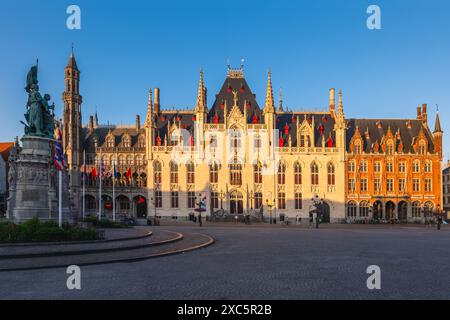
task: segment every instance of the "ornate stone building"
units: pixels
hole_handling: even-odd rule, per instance
[[[213,103],[208,108],[207,91],[201,70],[195,106],[191,111],[171,111],[162,109],[159,89],[150,90],[146,118],[142,126],[138,115],[135,125],[126,127],[99,125],[97,117],[90,117],[87,126],[82,126],[81,105],[82,99],[79,93],[79,72],[73,54],[66,68],[66,91],[64,95],[64,144],[71,172],[71,186],[78,208],[82,208],[83,155],[85,154],[87,171],[85,203],[88,212],[98,212],[99,176],[103,176],[102,211],[108,214],[112,208],[112,165],[116,162],[117,171],[115,204],[119,214],[128,214],[143,218],[150,214],[172,219],[185,219],[193,212],[199,200],[205,198],[207,207],[206,214],[227,217],[244,214],[266,219],[307,221],[314,200],[321,199],[324,204],[324,221],[337,222],[346,219],[346,213],[356,219],[352,209],[346,209],[346,204],[359,206],[365,200],[370,207],[378,199],[372,198],[369,187],[363,192],[348,190],[348,179],[356,179],[355,186],[360,187],[360,179],[347,165],[365,158],[367,162],[395,157],[395,166],[401,158],[412,164],[415,154],[423,151],[421,142],[425,142],[426,155],[418,156],[425,166],[425,159],[432,161],[433,197],[422,190],[421,204],[426,199],[435,205],[439,203],[437,192],[438,176],[441,154],[438,148],[442,133],[438,127],[432,135],[426,124],[426,110],[418,120],[371,120],[345,119],[342,92],[339,91],[337,105],[334,88],[329,91],[329,106],[322,111],[290,111],[283,106],[281,94],[279,104],[275,104],[270,71],[268,75],[264,105],[260,107],[244,76],[243,67],[236,69],[229,68],[224,82]],[[355,154],[355,146],[360,143],[359,154]],[[372,178],[368,171],[366,180]],[[368,127],[368,133],[360,132]],[[100,173],[99,162],[104,169]],[[388,197],[381,202],[386,205]]]

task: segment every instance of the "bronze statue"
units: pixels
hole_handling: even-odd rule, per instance
[[[27,83],[25,89],[28,94],[27,111],[25,115],[26,123],[22,122],[25,126],[25,134],[51,138],[54,132],[54,103],[50,107],[49,102],[51,98],[50,95],[46,94],[42,97],[39,91],[38,80],[38,66],[36,65],[31,68],[27,76]]]

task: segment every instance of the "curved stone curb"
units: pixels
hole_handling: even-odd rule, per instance
[[[209,246],[215,243],[215,239],[208,235],[195,233],[193,234],[200,235],[207,238],[209,240],[206,242],[201,244],[186,248],[178,249],[166,252],[154,254],[149,255],[140,257],[132,258],[120,259],[108,260],[95,262],[81,263],[77,266],[87,266],[107,264],[117,263],[136,262],[142,261],[150,259],[174,255],[201,249]],[[61,264],[57,265],[54,265],[38,267],[8,268],[4,269],[0,269],[0,272],[16,271],[20,271],[39,270],[46,269],[65,268],[69,265],[65,264]]]
[[[78,241],[58,242],[42,242],[20,243],[8,243],[0,244],[0,248],[16,247],[39,246],[53,246],[60,245],[83,244],[92,244],[122,241],[135,240],[141,239],[152,236],[153,232],[149,231],[144,234],[138,236],[134,236],[119,238],[112,239],[96,240]]]
[[[156,241],[144,244],[128,246],[111,248],[99,249],[87,249],[79,250],[65,251],[44,253],[37,253],[10,255],[0,255],[0,260],[10,259],[33,258],[59,256],[65,256],[85,254],[91,254],[109,252],[129,250],[138,249],[142,248],[162,245],[182,240],[184,236],[180,233],[166,230],[161,230],[163,231],[175,234],[175,237],[160,241]],[[130,241],[128,240],[121,240],[124,241]],[[75,244],[80,244],[79,242]]]

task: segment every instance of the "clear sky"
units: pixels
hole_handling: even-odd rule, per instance
[[[271,67],[274,90],[283,89],[284,105],[291,109],[323,109],[327,107],[329,87],[343,88],[346,117],[367,117],[414,118],[418,104],[429,103],[430,125],[434,130],[435,105],[439,104],[445,144],[444,153],[446,157],[450,151],[450,122],[450,0],[381,0],[249,1],[245,0],[207,1],[152,1],[19,0],[0,2],[0,109],[0,141],[11,140],[17,135],[22,135],[22,121],[27,97],[24,89],[27,71],[39,57],[41,91],[50,93],[61,113],[61,94],[64,90],[64,68],[70,55],[71,43],[75,42],[75,53],[81,73],[81,92],[84,98],[82,109],[85,124],[89,115],[97,111],[100,123],[133,124],[137,113],[145,118],[148,88],[158,86],[161,90],[162,108],[191,108],[195,105],[199,68],[203,67],[209,95],[208,103],[212,103],[225,78],[227,58],[236,68],[244,57],[246,78],[261,106],[264,100],[267,71]],[[66,27],[66,9],[71,4],[78,4],[82,11],[82,30],[69,31]],[[380,5],[382,15],[382,30],[370,30],[366,28],[367,8],[371,4]]]

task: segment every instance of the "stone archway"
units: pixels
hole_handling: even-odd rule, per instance
[[[322,213],[321,211],[322,219],[321,223],[330,223],[331,219],[330,217],[331,215],[331,211],[330,206],[327,202],[323,201],[322,206]]]
[[[239,215],[243,214],[243,197],[242,193],[236,190],[230,193],[230,211],[231,215]]]
[[[405,201],[401,201],[398,206],[398,219],[402,222],[407,222],[408,214],[407,216],[408,208],[408,203]]]
[[[383,218],[383,203],[379,200],[378,200],[374,202],[373,207],[373,217],[371,217],[375,220],[379,220]]]
[[[385,216],[385,220],[391,222],[396,219],[395,212],[395,210],[396,206],[394,202],[390,201],[389,200],[386,204]]]
[[[140,195],[133,198],[133,199],[135,211],[135,216],[142,219],[147,218],[147,199],[143,196]]]

